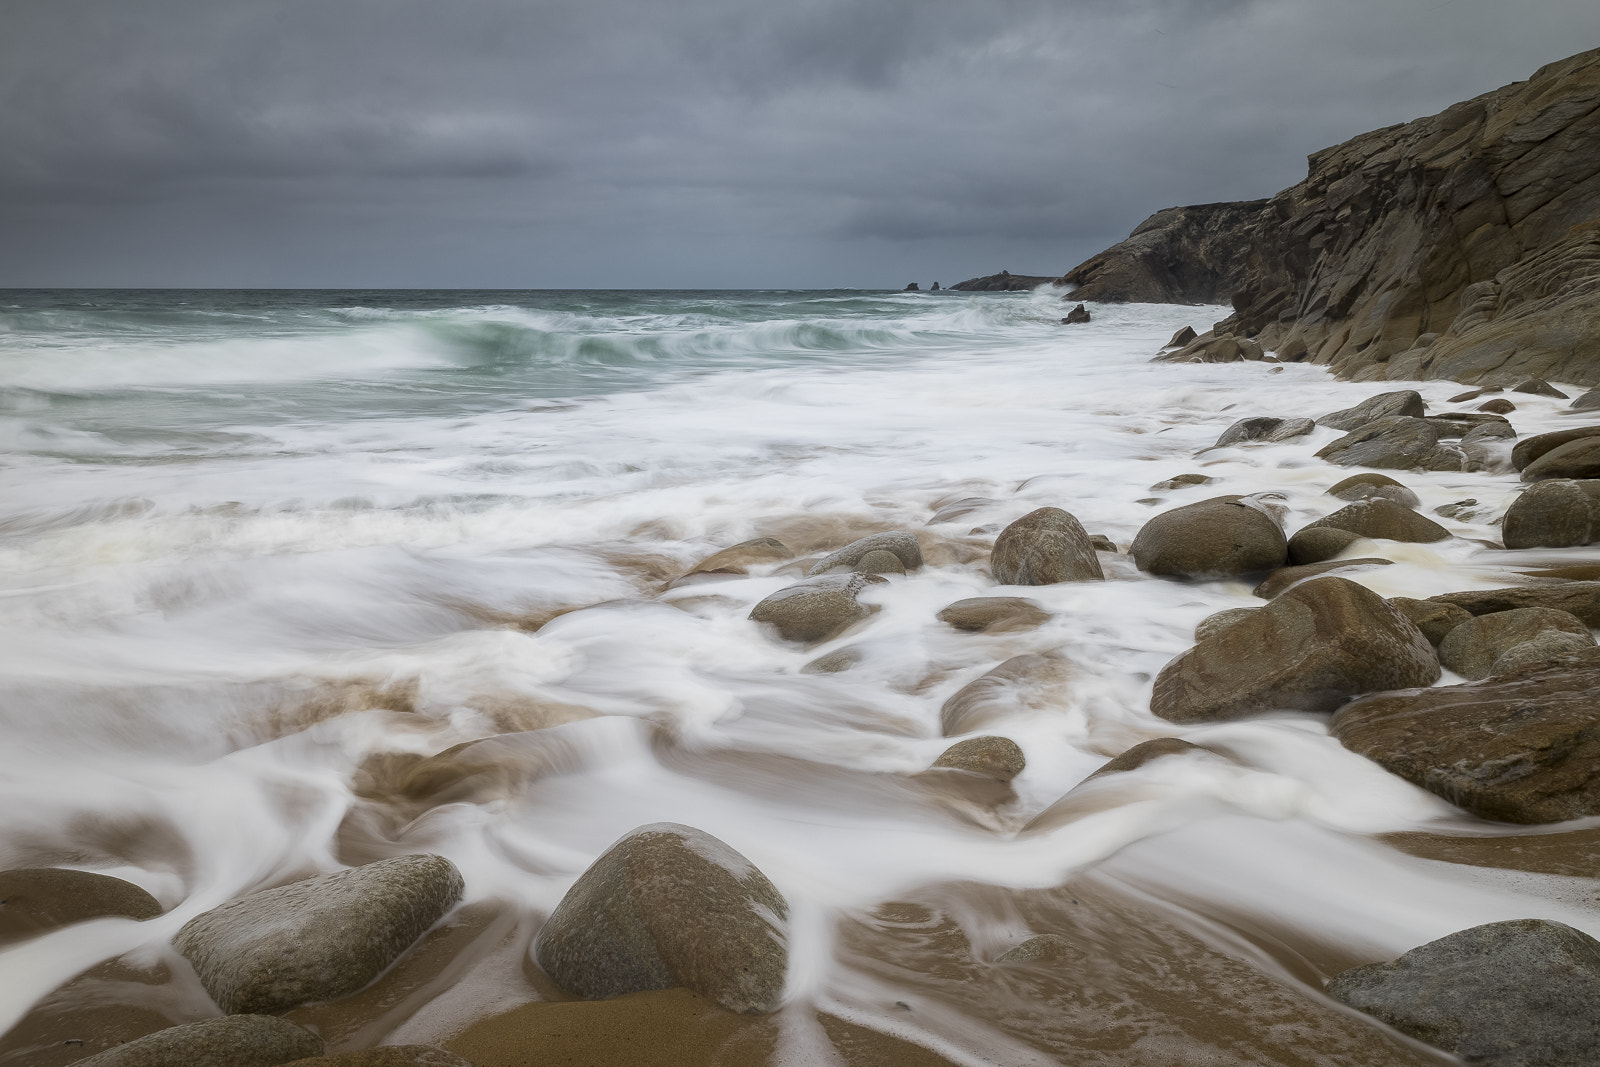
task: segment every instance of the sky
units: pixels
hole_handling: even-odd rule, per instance
[[[1057,275],[1120,238],[1163,206],[1266,197],[1304,177],[1306,154],[1369,130],[1433,113],[1600,43],[1600,3],[1569,0],[782,0],[5,0],[0,46],[0,287],[891,288],[998,273]]]

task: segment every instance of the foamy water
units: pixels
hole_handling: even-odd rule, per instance
[[[1180,325],[1208,326],[1225,308],[1096,307],[1091,325],[1063,328],[1054,295],[826,293],[310,294],[0,294],[0,663],[0,866],[81,866],[140,883],[170,910],[147,924],[102,919],[0,951],[0,1031],[85,966],[130,950],[153,954],[190,917],[253,889],[387,853],[439,851],[462,868],[469,901],[509,900],[536,924],[594,858],[632,827],[667,819],[711,832],[758,864],[794,905],[791,996],[902,1033],[834,942],[839,921],[940,883],[1046,888],[1091,871],[1167,903],[1202,929],[1219,916],[1249,914],[1264,929],[1376,959],[1480,922],[1543,915],[1600,934],[1600,919],[1570,879],[1493,872],[1408,858],[1372,838],[1391,831],[1498,832],[1346,751],[1308,714],[1177,730],[1148,713],[1150,680],[1212,611],[1255,603],[1246,584],[1155,581],[1106,556],[1107,582],[999,589],[986,578],[987,545],[1006,522],[1051,504],[1123,546],[1159,510],[1222,493],[1280,493],[1289,531],[1336,509],[1325,489],[1351,472],[1313,458],[1336,433],[1196,454],[1238,417],[1323,415],[1389,387],[1338,383],[1314,366],[1154,366],[1147,361]],[[794,580],[766,565],[744,575],[669,584],[705,555],[753,536],[775,535],[805,556],[887,528],[918,531],[933,565],[862,594],[880,610],[865,624],[815,649],[782,645],[745,618],[754,603]],[[948,695],[1005,659],[1029,651],[1063,656],[1068,680],[1048,700],[983,728],[1017,741],[1028,758],[1013,807],[996,816],[944,803],[906,780],[945,750],[938,710]],[[1439,520],[1458,537],[1437,545],[1358,544],[1347,555],[1385,554],[1397,564],[1351,575],[1380,594],[1418,596],[1497,584],[1529,555],[1484,547],[1518,485],[1513,474],[1406,473],[1423,509],[1475,496],[1478,521]],[[373,796],[374,767],[496,734],[518,734],[530,773],[498,790],[398,815]],[[1156,736],[1181,736],[1229,755],[1162,760],[1107,787],[1098,804],[1062,825],[1019,836],[1020,827],[1123,748]],[[1030,596],[1054,614],[1040,629],[1001,635],[960,634],[933,618],[950,601],[995,593]],[[978,1019],[949,1012],[908,1029],[952,1057],[1013,1047]],[[968,939],[995,955],[1033,933],[1017,920],[972,914]],[[1523,435],[1562,425],[1563,401],[1517,394],[1512,422]],[[843,644],[860,647],[860,665],[839,674],[799,674],[804,663]],[[1192,470],[1217,479],[1207,487],[1153,494],[1150,484]],[[411,1037],[442,1033],[444,1008],[406,1024]],[[941,505],[979,498],[955,521],[927,525]],[[1436,412],[1459,385],[1417,385]]]

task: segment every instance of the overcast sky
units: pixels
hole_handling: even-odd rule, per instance
[[[999,272],[1057,274],[1116,240],[1161,206],[1266,196],[1303,178],[1306,154],[1369,129],[1408,120],[1529,75],[1540,65],[1600,44],[1600,2],[1574,0],[782,0],[5,0],[0,32],[0,286],[893,287]]]

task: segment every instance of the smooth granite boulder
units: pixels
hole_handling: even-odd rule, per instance
[[[319,1055],[324,1051],[323,1040],[309,1030],[279,1018],[257,1014],[234,1014],[161,1030],[75,1062],[78,1067],[272,1067]]]
[[[1347,569],[1362,569],[1378,566],[1392,565],[1393,561],[1375,557],[1365,557],[1330,561],[1280,568],[1274,571],[1252,590],[1253,595],[1269,601],[1300,582],[1324,574]]]
[[[1390,605],[1410,619],[1436,648],[1447,634],[1457,626],[1475,617],[1467,610],[1454,604],[1400,597],[1387,598]]]
[[[253,894],[199,915],[180,928],[173,945],[190,961],[206,990],[225,1013],[277,1013],[308,1002],[334,999],[357,991],[372,981],[457,904],[464,888],[461,875],[446,858],[427,854],[400,856]]]
[[[835,636],[854,623],[871,614],[871,608],[856,601],[860,591],[871,584],[884,583],[885,579],[875,575],[848,573],[808,578],[779,590],[756,604],[749,616],[750,620],[771,625],[784,640],[811,645]]]
[[[895,554],[906,574],[920,569],[924,562],[922,550],[914,535],[903,530],[869,535],[829,554],[812,566],[807,577],[823,575],[838,571],[853,571],[870,552],[885,551]]]
[[[1429,543],[1448,539],[1451,535],[1443,526],[1390,499],[1378,498],[1355,502],[1307,525],[1306,529],[1330,527],[1347,531],[1363,537],[1415,543]]]
[[[1563,923],[1540,919],[1522,919],[1487,924],[1460,931],[1411,950],[1392,962],[1367,965],[1342,972],[1328,983],[1327,994],[1413,1037],[1460,1057],[1466,1063],[1488,1067],[1594,1067],[1600,1052],[1600,941]]]
[[[959,630],[970,632],[1010,632],[1036,628],[1052,616],[1036,602],[1027,598],[1013,597],[980,597],[965,599],[952,603],[937,613],[936,618]]]
[[[684,825],[656,822],[631,831],[602,854],[568,891],[539,932],[532,949],[535,961],[559,986],[589,1001],[649,990],[685,987],[734,1012],[758,1014],[775,1010],[781,1003],[788,957],[788,904],[766,876],[735,850],[713,836]]]
[[[1437,426],[1424,419],[1405,416],[1392,416],[1362,425],[1320,449],[1315,455],[1337,465],[1405,470],[1414,469],[1457,471],[1465,469],[1466,457],[1459,449],[1441,444]]]
[[[991,572],[996,583],[1003,585],[1045,585],[1070,582],[1103,580],[1104,575],[1090,537],[1076,518],[1061,508],[1045,507],[1033,511],[1007,526],[996,539],[991,555]]]
[[[1059,702],[1068,673],[1065,661],[1047,654],[1025,654],[1010,658],[961,688],[941,705],[941,731],[946,736],[971,732],[1021,708],[1042,708],[1052,706]]]
[[[960,741],[943,752],[933,763],[932,767],[961,770],[990,777],[1003,782],[1009,782],[1024,770],[1026,765],[1024,754],[1018,745],[1008,738],[996,736],[983,736]]]
[[[1194,641],[1199,642],[1256,611],[1258,607],[1238,607],[1221,610],[1206,617],[1197,624],[1194,631]]]
[[[1342,577],[1320,577],[1294,587],[1248,617],[1215,633],[1166,665],[1155,679],[1150,710],[1170,722],[1193,723],[1229,720],[1265,712],[1284,710],[1327,712],[1361,693],[1430,684],[1439,678],[1440,668],[1434,649],[1415,625],[1376,594]]]
[[[1442,640],[1438,647],[1440,662],[1444,667],[1469,680],[1477,680],[1488,676],[1497,659],[1504,653],[1551,630],[1577,636],[1593,647],[1594,641],[1586,624],[1569,612],[1549,607],[1528,607],[1476,616],[1455,626]]]
[[[1420,507],[1420,500],[1414,492],[1393,478],[1377,472],[1364,472],[1344,479],[1327,490],[1325,494],[1347,501],[1356,501],[1377,498],[1386,498],[1409,508]]]
[[[1502,653],[1495,659],[1489,670],[1489,676],[1500,676],[1520,672],[1536,666],[1546,665],[1565,656],[1583,651],[1596,645],[1592,634],[1586,632],[1581,635],[1560,630],[1547,630],[1526,641],[1513,646]]]
[[[434,1046],[412,1044],[404,1045],[381,1046],[360,1050],[353,1050],[295,1061],[284,1067],[477,1067],[472,1062],[456,1054]]]
[[[1567,479],[1591,479],[1600,478],[1600,437],[1590,436],[1571,441],[1551,449],[1528,464],[1522,471],[1521,477],[1523,481],[1534,482],[1552,478]]]
[[[1550,823],[1600,814],[1600,720],[1595,713],[1595,693],[1600,685],[1600,652],[1590,648],[1508,674],[1461,685],[1371,695],[1350,704],[1335,714],[1329,730],[1343,745],[1395,774],[1483,818],[1520,824]]]
[[[1590,437],[1600,436],[1600,425],[1590,425],[1549,432],[1521,440],[1513,449],[1512,456],[1513,465],[1518,471],[1523,470],[1550,451],[1567,443]]]
[[[691,569],[690,574],[711,573],[745,574],[750,566],[781,561],[793,558],[793,553],[779,540],[768,536],[745,541],[721,550],[702,560]]]
[[[901,558],[889,550],[880,548],[868,552],[849,569],[854,573],[873,574],[906,574],[906,569]]]
[[[1514,412],[1516,408],[1515,404],[1503,398],[1496,398],[1481,404],[1476,410],[1480,412],[1504,415]]]
[[[1424,414],[1425,406],[1420,394],[1414,390],[1399,390],[1375,395],[1352,407],[1327,414],[1315,420],[1316,425],[1346,431],[1353,430],[1386,417],[1399,416],[1420,417]]]
[[[1354,543],[1362,539],[1362,535],[1342,529],[1312,525],[1297,531],[1288,541],[1288,562],[1293,565],[1305,565],[1332,560]]]
[[[1281,567],[1287,557],[1287,540],[1277,520],[1263,508],[1237,496],[1224,496],[1184,506],[1156,515],[1141,528],[1130,549],[1137,567],[1150,574],[1190,578],[1224,578]]]
[[[1432,596],[1429,601],[1455,604],[1476,616],[1525,607],[1551,607],[1570,612],[1591,627],[1600,627],[1600,581],[1563,581],[1558,583],[1466,591]]]
[[[150,919],[162,914],[163,908],[146,890],[125,880],[97,873],[61,868],[24,868],[0,872],[0,944],[55,928],[100,917],[119,916],[139,920]]]
[[[1311,419],[1259,416],[1237,420],[1222,433],[1212,448],[1222,448],[1250,442],[1276,443],[1311,433],[1316,428]]]
[[[1511,504],[1502,519],[1502,541],[1507,549],[1538,547],[1572,547],[1586,545],[1596,540],[1596,518],[1600,508],[1600,502],[1577,481],[1565,479],[1551,479],[1536,482],[1521,493]]]

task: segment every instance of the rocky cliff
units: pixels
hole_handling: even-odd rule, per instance
[[[1600,53],[1600,48],[1545,66],[1529,79],[1453,106],[1435,116],[1371,132],[1311,156],[1307,180],[1267,200],[1167,209],[1146,220],[1130,238],[1069,271],[1058,283],[1076,285],[1072,300],[1191,302],[1231,302],[1236,312],[1166,360],[1229,358],[1227,341],[1251,337],[1283,359],[1330,365],[1339,376],[1363,380],[1441,378],[1499,386],[1532,377],[1587,384],[1600,383]]]

